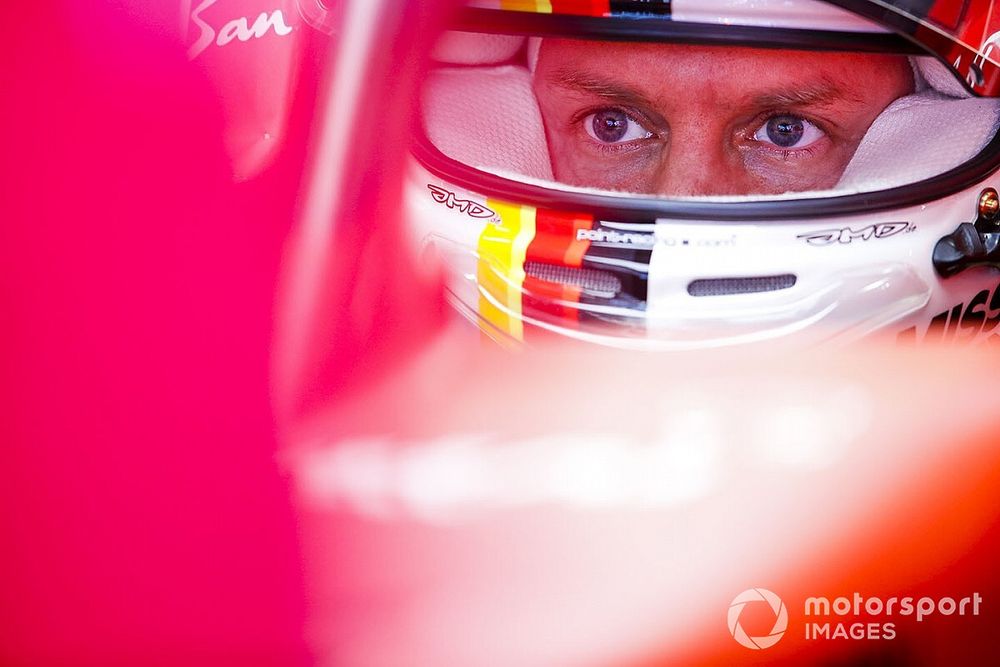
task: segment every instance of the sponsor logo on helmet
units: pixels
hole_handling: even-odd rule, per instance
[[[897,340],[902,343],[925,342],[941,342],[966,343],[981,338],[986,342],[992,343],[1000,341],[1000,332],[997,328],[1000,323],[1000,284],[992,290],[981,290],[966,302],[958,303],[951,308],[935,315],[925,327],[911,326],[897,334]]]
[[[616,230],[603,228],[595,229],[578,229],[576,235],[576,241],[584,240],[599,243],[603,243],[615,245],[625,245],[647,247],[651,247],[656,244],[654,235],[650,233],[632,232],[620,232]]]
[[[455,209],[470,216],[475,218],[486,219],[495,217],[496,213],[492,210],[474,201],[470,200],[457,199],[455,194],[443,188],[428,183],[428,187],[435,202],[446,205],[450,209]]]
[[[272,31],[279,36],[286,36],[292,32],[292,27],[287,25],[281,9],[276,9],[270,13],[262,12],[251,23],[249,17],[238,17],[227,22],[217,31],[201,14],[216,4],[217,0],[202,0],[188,13],[188,19],[199,31],[198,37],[188,50],[187,55],[189,59],[194,59],[213,43],[220,47],[224,46],[235,40],[246,42],[252,39],[260,39]]]
[[[966,77],[966,81],[970,86],[975,87],[983,86],[985,82],[985,77],[982,69],[988,64],[993,64],[996,62],[995,51],[1000,44],[1000,31],[997,31],[985,38],[980,48],[970,63]],[[956,63],[956,70],[961,60],[960,56]]]
[[[857,230],[850,227],[835,229],[822,230],[798,235],[797,238],[804,239],[809,245],[824,246],[835,244],[849,244],[856,240],[867,241],[874,239],[880,239],[914,231],[917,227],[907,222],[889,222],[870,225]]]

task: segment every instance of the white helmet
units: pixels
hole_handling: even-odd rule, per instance
[[[910,341],[942,336],[959,340],[987,339],[1000,333],[1000,201],[994,188],[1000,186],[1000,11],[992,0],[630,0],[475,0],[463,6],[434,52],[435,65],[423,88],[421,119],[405,199],[417,243],[441,258],[448,271],[448,296],[461,312],[498,341],[528,341],[546,331],[620,347],[680,349],[761,341],[794,334],[794,341],[850,341],[881,331]],[[813,73],[818,82],[792,82],[776,93],[764,89],[791,68]],[[833,63],[854,88],[831,81]],[[852,108],[847,122],[837,117],[838,99]],[[719,158],[706,148],[716,134],[722,138]],[[608,65],[608,77],[593,77],[595,63]]]

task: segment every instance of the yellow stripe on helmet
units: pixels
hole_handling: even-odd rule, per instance
[[[552,5],[550,0],[500,0],[501,9],[508,10],[542,13],[552,13]]]
[[[522,305],[522,288],[525,276],[524,263],[528,246],[535,236],[535,207],[519,206],[488,199],[487,205],[500,217],[499,223],[488,223],[479,237],[477,278],[480,292],[479,311],[481,316],[499,329],[517,340],[523,340]]]

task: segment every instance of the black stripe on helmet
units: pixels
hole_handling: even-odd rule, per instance
[[[611,0],[609,3],[609,8],[612,15],[634,15],[668,17],[671,15],[671,0]]]

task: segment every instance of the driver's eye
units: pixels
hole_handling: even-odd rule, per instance
[[[610,108],[599,110],[584,117],[582,121],[585,129],[590,137],[602,143],[609,144],[622,143],[651,137],[652,133],[647,130],[625,112],[617,109]]]
[[[755,131],[753,138],[758,141],[786,149],[799,149],[807,147],[824,137],[825,133],[812,123],[798,116],[784,114],[771,117]]]

